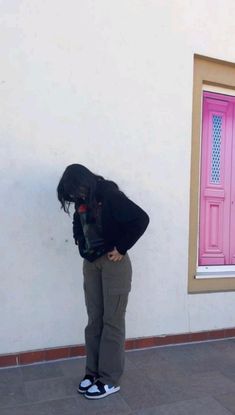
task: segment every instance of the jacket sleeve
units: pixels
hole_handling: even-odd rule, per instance
[[[121,230],[122,230],[120,238],[116,242],[116,247],[119,253],[123,255],[131,248],[142,235],[145,231],[149,223],[149,217],[145,211],[128,198],[121,192],[113,192],[112,196],[110,200],[112,214],[114,218],[120,226]]]

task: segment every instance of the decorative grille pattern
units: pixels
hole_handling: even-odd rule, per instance
[[[218,184],[220,181],[220,169],[221,149],[221,140],[222,120],[222,116],[214,115],[213,114],[212,123],[213,127],[212,140],[212,160],[211,179],[212,183]]]

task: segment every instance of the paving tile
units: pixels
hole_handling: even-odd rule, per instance
[[[141,369],[141,374],[143,378],[146,378],[150,380],[150,382],[154,383],[157,387],[168,389],[169,384],[172,385],[177,385],[181,386],[185,381],[186,377],[185,373],[175,366],[166,361],[162,361],[159,365],[158,367],[150,366],[146,366]]]
[[[201,391],[199,392],[193,388],[192,389],[188,383],[187,385],[187,380],[183,377],[177,375],[172,378],[165,376],[160,379],[158,377],[152,380],[152,388],[157,388],[162,394],[162,400],[164,404],[171,403],[179,401],[189,400],[197,398],[207,398],[211,396],[205,391]]]
[[[220,373],[234,382],[235,382],[235,363],[231,363],[233,364],[228,365],[230,364],[224,365],[224,366],[220,368]]]
[[[64,376],[70,377],[74,377],[79,376],[77,377],[81,378],[84,376],[85,372],[85,366],[86,362],[85,358],[70,358],[72,359],[68,359],[58,362],[57,365],[60,369],[62,372]]]
[[[133,370],[130,370],[123,375],[121,382],[121,389],[120,393],[122,397],[131,409],[143,408],[147,406],[153,406],[161,404],[167,402],[167,397],[164,392],[159,390],[153,382],[145,376],[143,376],[141,369],[137,369]]]
[[[235,340],[224,340],[204,343],[181,345],[126,352],[126,361],[125,370],[121,382],[121,391],[107,398],[96,401],[90,401],[78,394],[76,389],[85,371],[85,358],[75,358],[53,362],[43,363],[15,368],[0,369],[0,415],[48,415],[53,414],[60,415],[85,415],[90,412],[95,415],[148,415],[157,414],[192,415],[205,414],[222,415],[235,414]]]
[[[214,398],[215,399],[223,406],[227,409],[231,411],[234,415],[235,413],[235,395],[234,393],[226,394],[220,394],[219,390],[218,392],[219,393],[215,395]]]
[[[214,352],[213,357],[214,355],[215,361],[215,366],[217,363],[217,367],[218,367],[220,371],[227,372],[232,376],[233,373],[235,373],[235,340],[228,340],[225,342],[226,341],[217,342],[213,342],[212,341],[211,346]],[[235,378],[233,375],[233,379],[235,380]]]
[[[159,372],[157,368],[153,368],[152,371],[146,374],[151,380],[153,385],[164,394],[165,403],[171,403],[169,402],[188,400],[196,398],[207,398],[211,395],[218,393],[235,393],[235,383],[223,375],[219,372],[205,372],[189,375],[185,375],[179,372]],[[143,368],[143,375],[145,374],[146,368]]]
[[[11,380],[9,381],[1,381],[0,384],[0,407],[6,407],[27,403],[27,397],[25,391],[23,382],[19,382],[19,380]]]
[[[222,357],[222,356],[215,357],[217,356],[207,356],[209,357],[200,358],[192,360],[186,360],[180,365],[181,369],[181,371],[183,371],[188,374],[193,373],[199,373],[204,371],[208,372],[219,371],[223,372],[231,369],[231,363],[230,359],[226,358],[226,356]],[[233,364],[234,368],[235,366],[235,361]]]
[[[231,415],[231,412],[227,410],[222,406],[215,400],[211,398],[206,398],[204,399],[197,399],[185,401],[178,402],[171,404],[158,406],[153,408],[149,408],[142,410],[140,410],[133,412],[133,415],[193,415]]]
[[[84,411],[80,410],[75,399],[73,398],[65,398],[67,399],[62,399],[49,401],[36,404],[24,405],[15,407],[7,408],[1,410],[1,415],[86,415]]]
[[[137,368],[135,363],[130,359],[130,355],[127,351],[125,354],[125,371],[126,371],[130,370],[135,369]]]
[[[88,400],[83,396],[78,394],[77,399],[78,404],[82,412],[83,410],[85,415],[89,414],[90,415],[131,415],[132,413],[131,409],[127,403],[123,398],[119,392],[114,394],[107,397],[103,399],[97,400]],[[80,415],[80,411],[79,414]]]
[[[137,368],[141,368],[147,365],[151,365],[153,367],[157,367],[162,360],[163,360],[162,353],[160,348],[154,348],[150,349],[133,351],[126,352],[127,359]]]
[[[161,354],[172,353],[177,354],[177,353],[181,354],[182,353],[186,354],[187,353],[198,355],[198,353],[205,354],[211,353],[212,349],[211,345],[212,345],[213,342],[201,342],[197,343],[191,343],[180,345],[174,345],[165,347],[160,349]]]
[[[5,382],[14,382],[18,381],[21,382],[22,380],[22,373],[21,368],[16,367],[18,368],[13,368],[1,369],[0,372],[0,383]]]
[[[63,372],[60,367],[58,363],[52,362],[54,363],[48,363],[36,364],[24,366],[21,369],[24,381],[28,381],[40,379],[53,378],[63,376]]]
[[[229,356],[220,352],[215,348],[211,346],[212,342],[203,344],[203,343],[196,344],[180,346],[163,348],[160,352],[160,356],[165,360],[173,365],[186,374],[199,373],[205,371],[210,371],[223,370],[231,366],[231,361]]]
[[[235,340],[230,339],[228,340],[224,340],[212,342],[209,343],[211,349],[223,355],[225,354],[229,356],[235,361]]]
[[[157,387],[163,387],[167,389],[169,384],[183,384],[184,382],[188,383],[188,376],[197,375],[200,377],[201,373],[207,373],[208,377],[211,371],[213,377],[214,372],[220,373],[226,379],[235,382],[235,365],[232,366],[228,364],[219,365],[217,361],[213,360],[213,365],[209,366],[206,360],[204,365],[199,360],[199,364],[197,361],[192,362],[188,361],[181,364],[177,363],[176,364],[173,359],[171,361],[167,360],[159,361],[157,368],[153,365],[147,365],[142,368],[143,374],[147,374],[150,379],[154,381]],[[188,395],[184,395],[186,400]]]
[[[160,374],[170,372],[179,372],[180,375],[184,374],[199,373],[203,371],[214,371],[218,369],[215,358],[213,357],[212,352],[208,345],[193,345],[174,346],[170,346],[162,348],[130,353],[129,354],[129,359],[135,364],[137,368],[149,368],[150,372],[154,369],[158,370]]]
[[[62,372],[64,376],[71,377],[75,377],[77,376],[80,380],[85,375],[85,371],[86,359],[84,358],[73,358],[71,359],[67,359],[60,362],[57,362],[57,366]],[[127,354],[125,357],[125,371],[135,368],[135,366],[129,359]]]
[[[74,378],[58,377],[60,378],[42,379],[44,380],[25,381],[25,387],[26,395],[29,402],[37,402],[56,399],[68,397],[76,396],[77,394],[76,388],[78,384],[78,378]]]
[[[153,382],[160,391],[163,391],[168,400],[169,404],[171,402],[196,398],[208,398],[209,396],[218,394],[218,390],[220,394],[227,393],[235,393],[235,383],[230,380],[218,372],[210,372],[204,373],[196,374],[182,378],[183,377],[176,378],[167,382],[163,379],[161,383],[159,380],[153,380]]]
[[[205,371],[205,364],[207,361],[210,368],[210,362],[212,362],[212,369],[214,368],[215,360],[214,362],[215,355],[217,358],[217,354],[213,354],[213,350],[211,349],[209,344],[199,344],[197,345],[190,345],[179,347],[174,347],[166,349],[161,351],[161,356],[169,362],[178,365],[185,370],[189,369],[189,371],[196,371],[194,372],[201,371],[203,368]]]
[[[220,394],[227,393],[235,393],[235,382],[232,381],[218,372],[206,372],[204,373],[196,374],[187,377],[186,381],[182,383],[182,386],[187,388],[198,394],[203,393],[213,394],[222,393]]]

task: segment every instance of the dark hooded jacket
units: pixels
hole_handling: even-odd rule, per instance
[[[106,253],[113,250],[115,246],[119,253],[123,255],[132,247],[145,231],[149,223],[149,218],[146,212],[127,197],[125,194],[118,190],[117,186],[113,182],[106,180],[98,180],[96,188],[95,197],[97,202],[101,207],[101,223],[104,242],[104,248],[102,254]],[[75,205],[75,212],[73,218],[73,235],[76,243],[78,244],[80,255],[91,262],[98,258],[101,254],[94,253],[92,254],[87,254],[86,249],[86,244],[84,236],[83,229],[78,211],[79,207],[85,201],[79,200]]]

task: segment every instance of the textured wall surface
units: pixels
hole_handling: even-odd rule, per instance
[[[235,4],[233,0],[164,1],[138,0],[85,0],[51,0],[47,1],[25,0],[13,0],[0,3],[0,40],[2,56],[0,72],[1,140],[1,187],[0,212],[2,221],[0,234],[1,270],[0,299],[0,353],[5,353],[83,343],[86,320],[82,283],[81,260],[72,239],[71,219],[61,211],[56,198],[56,186],[65,167],[75,161],[85,165],[95,172],[117,181],[125,193],[149,213],[151,222],[146,233],[130,252],[134,268],[133,285],[127,312],[127,337],[136,337],[204,330],[234,326],[234,293],[187,295],[188,232],[193,68],[193,54],[196,53],[234,62],[234,20]]]

